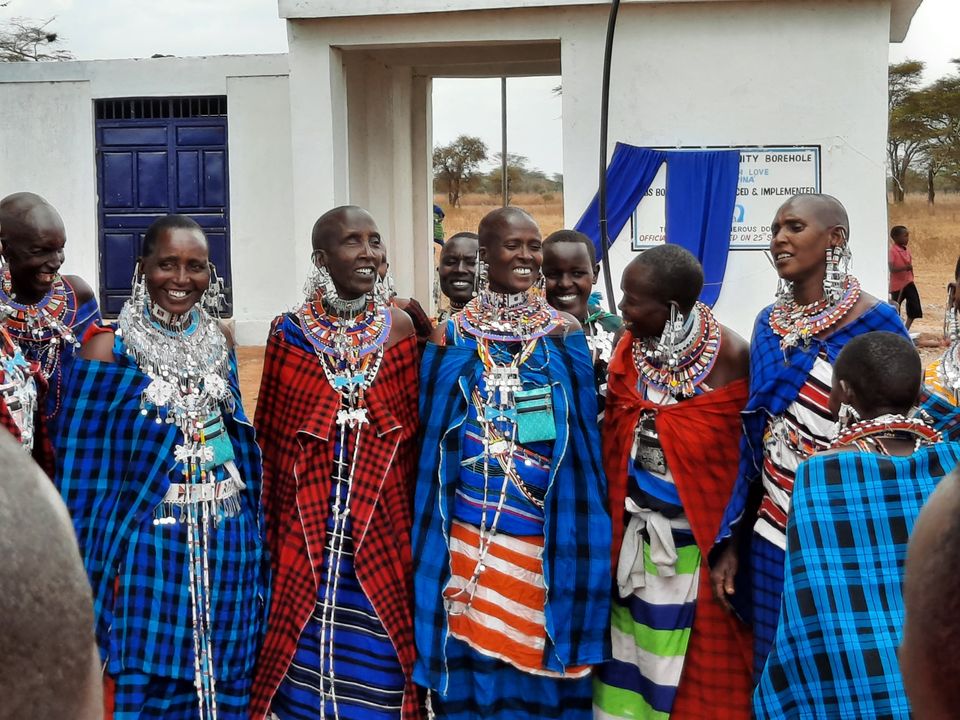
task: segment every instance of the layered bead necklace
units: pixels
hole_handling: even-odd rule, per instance
[[[514,463],[520,432],[518,413],[518,401],[530,394],[542,407],[552,423],[552,403],[550,386],[524,392],[519,370],[531,357],[539,340],[561,325],[562,321],[558,313],[538,293],[503,294],[485,290],[469,302],[455,318],[461,331],[476,340],[478,353],[484,368],[482,376],[483,390],[475,387],[471,396],[483,434],[483,502],[480,522],[477,561],[469,579],[462,589],[444,600],[449,613],[463,614],[470,609],[489,551],[495,541],[502,512],[507,499],[508,484],[512,479],[522,493],[527,494],[522,482],[517,478]],[[490,486],[490,463],[496,463],[502,476],[497,502],[493,508],[492,518],[488,519],[491,507],[487,502]],[[495,346],[493,342],[523,343],[515,354]],[[510,355],[509,362],[498,362],[497,355]]]
[[[341,566],[347,550],[347,521],[351,511],[351,500],[363,426],[368,424],[365,394],[377,376],[391,328],[392,316],[385,304],[387,294],[379,290],[355,300],[345,301],[333,295],[335,289],[331,284],[326,292],[306,301],[295,314],[305,335],[318,358],[329,383],[340,397],[336,420],[338,429],[337,456],[334,463],[332,519],[333,527],[327,531],[326,551],[329,570],[321,604],[320,625],[321,718],[327,718],[326,699],[330,698],[334,717],[339,717],[336,692],[334,661],[336,614]]]
[[[715,364],[721,343],[720,327],[709,307],[698,301],[684,324],[683,334],[669,343],[649,338],[636,339],[633,344],[633,357],[641,383],[659,392],[678,398],[694,397],[697,388],[709,374]]]
[[[889,454],[882,445],[882,440],[895,440],[914,439],[914,452],[924,446],[942,441],[941,434],[920,417],[908,417],[898,414],[885,414],[874,418],[858,421],[841,430],[830,448],[838,448],[846,446],[854,446],[862,450],[885,455]]]
[[[948,325],[950,344],[941,359],[937,367],[938,378],[944,389],[953,393],[955,405],[960,396],[960,338],[958,334],[956,313],[950,308],[949,313],[950,318]]]
[[[841,297],[835,304],[824,298],[803,306],[795,302],[792,296],[778,299],[771,310],[769,321],[771,329],[781,338],[780,345],[784,353],[796,346],[809,347],[812,339],[833,327],[846,316],[860,298],[861,288],[858,280],[853,275],[847,275]]]
[[[2,323],[0,323],[0,368],[2,372],[0,379],[0,394],[9,414],[19,430],[20,445],[28,452],[32,451],[34,443],[35,423],[38,401],[36,382],[34,376],[38,369],[25,358],[20,348]]]
[[[594,364],[598,361],[608,363],[612,355],[615,333],[604,329],[599,322],[604,314],[603,310],[598,310],[587,317],[583,324],[587,342]]]
[[[17,302],[9,269],[4,268],[0,277],[0,304],[9,314],[5,322],[11,333],[21,347],[30,348],[40,365],[40,369],[46,377],[51,377],[57,368],[63,343],[68,343],[79,349],[80,344],[65,320],[72,294],[59,274],[55,278],[50,290],[36,304],[25,304]]]
[[[155,411],[155,422],[174,424],[181,433],[182,443],[175,446],[174,458],[182,468],[182,484],[172,484],[162,504],[169,512],[154,520],[155,524],[174,523],[173,510],[179,508],[179,520],[186,525],[195,679],[201,720],[217,720],[214,650],[212,644],[210,572],[209,563],[211,525],[240,509],[236,495],[243,486],[239,478],[217,483],[212,471],[220,453],[209,435],[213,426],[222,425],[222,408],[232,412],[233,401],[228,382],[228,350],[226,340],[215,319],[197,305],[184,315],[174,316],[151,304],[140,280],[120,312],[117,333],[124,343],[127,354],[150,380],[141,397],[141,414],[146,416]]]

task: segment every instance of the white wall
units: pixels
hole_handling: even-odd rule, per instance
[[[0,197],[26,189],[45,196],[62,214],[67,231],[65,272],[80,274],[93,286],[98,287],[98,230],[93,103],[94,99],[148,96],[228,95],[231,249],[237,330],[240,343],[263,343],[270,318],[294,304],[301,295],[302,280],[296,279],[295,236],[292,227],[290,113],[286,55],[272,55],[49,63],[2,63],[0,69]]]
[[[298,261],[309,254],[309,238],[297,238],[293,232],[289,92],[287,76],[259,76],[227,78],[228,108],[231,248],[234,306],[237,341],[243,345],[264,345],[270,320],[279,313],[302,302],[302,284],[297,278]]]
[[[90,93],[90,83],[85,81],[0,83],[0,198],[18,191],[30,191],[42,195],[58,210],[64,221],[67,239],[64,273],[81,275],[96,288],[98,260],[96,175],[94,145],[93,109]]]
[[[822,146],[822,189],[843,201],[851,217],[853,268],[869,293],[886,298],[886,223],[885,172],[887,40],[891,7],[887,1],[812,0],[799,2],[692,5],[624,5],[618,25],[612,75],[609,135],[611,154],[616,141],[655,147],[787,144],[818,144]],[[565,218],[567,225],[574,224],[596,191],[596,163],[604,29],[583,12],[570,11],[562,34]],[[729,260],[723,292],[716,308],[721,320],[748,337],[756,313],[773,299],[777,277],[761,252],[733,252]],[[617,287],[621,269],[633,255],[626,231],[613,247],[612,266]]]

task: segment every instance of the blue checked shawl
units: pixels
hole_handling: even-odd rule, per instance
[[[922,506],[939,481],[960,461],[960,443],[942,443],[924,448],[908,457],[888,457],[856,451],[817,455],[802,463],[797,472],[787,533],[788,548],[781,616],[773,647],[754,696],[754,710],[758,718],[910,718],[910,712],[897,660],[904,614],[901,588],[908,538]]]
[[[603,473],[592,362],[583,334],[542,338],[526,365],[543,368],[553,388],[554,415],[557,429],[545,502],[544,580],[547,590],[545,610],[547,637],[544,667],[560,672],[564,667],[595,664],[609,658],[609,609],[611,523],[606,507],[606,481]],[[427,345],[421,367],[420,417],[423,440],[416,485],[412,537],[414,565],[416,663],[414,678],[419,685],[444,692],[454,669],[446,666],[445,648],[448,631],[441,591],[450,577],[448,543],[454,496],[458,482],[469,394],[480,381],[483,370],[473,339],[459,336],[455,345]]]
[[[114,364],[76,358],[73,362],[62,411],[62,430],[57,449],[59,467],[56,483],[71,514],[94,595],[97,642],[110,674],[131,670],[192,681],[194,659],[186,557],[186,524],[152,526],[154,512],[172,481],[179,482],[180,468],[173,458],[174,446],[183,440],[175,425],[154,422],[155,414],[140,415],[140,397],[150,380],[125,353],[121,338],[114,339]],[[223,519],[210,535],[213,646],[218,680],[250,674],[260,642],[268,576],[260,536],[260,453],[241,405],[235,358],[231,357],[229,381],[236,405],[234,414],[224,411],[224,421],[235,452],[235,462],[246,487],[241,496],[242,511],[237,517]],[[163,532],[162,543],[151,542]]]
[[[738,472],[732,496],[724,515],[717,538],[718,542],[730,536],[744,510],[752,483],[760,477],[763,460],[763,435],[769,418],[783,413],[797,398],[818,356],[823,354],[832,366],[844,346],[855,337],[871,331],[889,331],[909,337],[897,311],[887,303],[879,302],[857,319],[824,338],[813,338],[808,349],[797,347],[788,351],[786,360],[780,346],[780,338],[770,327],[769,319],[773,305],[766,307],[759,315],[756,321],[750,347],[750,393],[747,405],[742,414],[744,427]]]

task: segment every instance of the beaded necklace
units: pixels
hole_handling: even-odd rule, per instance
[[[604,329],[599,322],[604,315],[604,311],[600,310],[593,313],[586,318],[583,325],[587,343],[594,363],[601,362],[608,363],[612,355],[615,333]]]
[[[118,320],[116,333],[124,342],[127,354],[151,380],[141,397],[141,415],[156,411],[155,422],[174,424],[182,434],[182,443],[175,447],[174,458],[182,468],[182,497],[178,500],[169,493],[163,500],[180,508],[180,521],[186,523],[188,567],[195,679],[201,720],[217,720],[217,711],[212,640],[209,554],[211,524],[238,509],[237,483],[229,483],[231,492],[227,498],[220,492],[210,464],[216,453],[207,436],[210,421],[221,416],[221,406],[233,411],[233,397],[227,381],[228,351],[226,340],[216,320],[198,306],[182,316],[163,315],[163,320],[156,318],[142,283],[135,286],[133,296],[123,305]],[[173,516],[155,519],[154,524],[176,523]]]
[[[296,313],[307,340],[314,349],[328,381],[340,398],[336,421],[338,428],[337,456],[334,463],[333,502],[330,511],[333,527],[328,531],[326,545],[328,574],[320,609],[320,653],[321,689],[320,718],[327,718],[326,701],[331,700],[334,718],[339,718],[334,661],[336,614],[341,568],[347,550],[348,520],[363,425],[369,424],[364,394],[374,381],[379,370],[392,323],[391,311],[385,305],[385,294],[374,292],[346,308],[339,299],[321,295],[307,300]],[[339,310],[349,310],[341,315]]]
[[[812,339],[834,326],[847,315],[860,298],[861,288],[858,280],[853,275],[848,275],[844,284],[843,292],[836,304],[831,304],[825,297],[806,305],[799,305],[792,299],[778,299],[771,311],[769,318],[770,327],[781,339],[781,348],[785,354],[789,348],[800,346],[808,348]]]
[[[19,430],[20,445],[28,452],[33,452],[35,424],[38,401],[36,382],[34,376],[38,369],[35,363],[31,364],[23,355],[21,350],[4,325],[0,322],[0,368],[3,372],[0,376],[0,394],[9,414]]]
[[[561,324],[561,319],[557,311],[549,305],[544,297],[537,293],[525,292],[510,294],[497,293],[489,290],[484,290],[468,302],[456,317],[463,331],[477,338],[498,341],[523,341],[545,336]]]
[[[635,339],[633,345],[633,357],[641,382],[648,387],[676,398],[688,398],[696,395],[696,389],[710,373],[716,361],[721,341],[720,326],[709,307],[698,301],[691,312],[688,334],[678,342],[670,358],[656,358],[657,342],[648,338]]]
[[[56,275],[50,290],[36,304],[23,304],[16,301],[9,268],[4,267],[0,276],[0,304],[9,314],[5,322],[11,333],[21,347],[31,347],[45,377],[51,377],[57,368],[63,343],[69,343],[78,349],[80,344],[65,319],[70,308],[73,292],[60,275]]]
[[[835,441],[831,445],[831,449],[852,445],[862,450],[886,455],[889,454],[882,445],[882,440],[915,439],[914,451],[927,444],[941,442],[941,434],[920,417],[909,417],[899,414],[885,414],[877,417],[856,422],[841,431]]]

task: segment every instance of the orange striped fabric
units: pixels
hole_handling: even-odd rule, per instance
[[[451,578],[444,591],[450,634],[465,642],[481,654],[499,659],[524,671],[544,676],[573,678],[586,676],[590,666],[573,667],[562,673],[543,669],[543,655],[546,642],[545,615],[545,592],[542,557],[544,541],[542,536],[510,536],[497,533],[493,538],[484,561],[484,569],[474,587],[471,582],[479,557],[480,537],[477,527],[454,519],[450,535]]]

